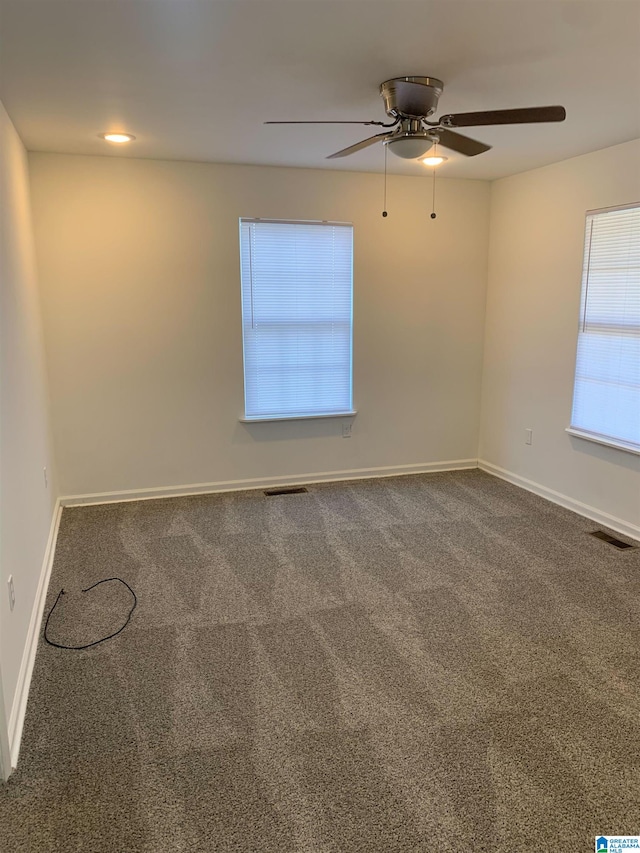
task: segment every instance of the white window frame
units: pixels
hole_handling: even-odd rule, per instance
[[[637,210],[640,218],[640,201],[613,207],[589,210],[586,215],[585,242],[580,309],[580,322],[578,334],[578,347],[579,347],[581,335],[586,334],[585,323],[588,307],[589,276],[591,257],[591,229],[595,217],[617,211],[632,210]],[[633,442],[627,442],[618,437],[590,430],[574,423],[576,402],[576,391],[579,365],[577,356],[574,374],[574,384],[571,423],[566,432],[579,438],[634,454],[640,455],[640,447]]]
[[[263,223],[279,225],[296,225],[326,227],[349,227],[353,235],[353,227],[352,223],[321,220],[290,220],[241,217],[239,221],[239,229],[241,280],[241,303],[243,342],[244,413],[238,418],[241,422],[246,423],[352,417],[358,413],[353,406],[353,241],[351,245],[349,324],[348,389],[349,404],[346,408],[333,411],[305,412],[284,412],[248,414],[247,400],[248,340],[250,328],[253,324],[246,312],[247,288],[252,288],[252,282],[248,280],[247,266],[243,260],[243,226],[255,223]],[[250,296],[251,314],[253,314],[253,295]]]

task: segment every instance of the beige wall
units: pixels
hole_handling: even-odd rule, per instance
[[[30,155],[32,190],[52,394],[54,430],[62,493],[67,495],[355,470],[476,458],[487,258],[489,185],[485,182],[441,179],[438,189],[438,219],[429,219],[431,183],[427,177],[390,179],[387,220],[381,217],[382,177],[370,174],[37,154]],[[238,421],[243,405],[238,234],[239,216],[353,221],[354,225],[354,399],[357,410],[352,439],[342,439],[340,419],[245,425]]]
[[[0,665],[7,720],[15,716],[20,668],[25,650],[50,528],[57,489],[49,446],[47,399],[32,234],[26,152],[4,109],[0,103]],[[13,574],[16,599],[14,611],[10,612],[6,581]],[[43,469],[46,465],[49,475],[49,488],[45,489]]]
[[[581,286],[585,210],[640,201],[640,139],[496,182],[492,186],[489,275],[483,383],[480,458],[611,516],[640,530],[640,456],[572,437],[565,432],[570,420]],[[525,445],[526,428],[533,428],[533,445]]]

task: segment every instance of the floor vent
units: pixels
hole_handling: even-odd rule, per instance
[[[591,533],[591,535],[620,549],[628,549],[635,547],[631,544],[620,540],[601,530],[598,530]]]
[[[281,488],[276,488],[263,491],[266,496],[270,496],[285,495],[307,493],[307,488],[303,487],[285,487]]]

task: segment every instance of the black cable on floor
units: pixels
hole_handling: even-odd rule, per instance
[[[47,635],[47,632],[50,619],[58,603],[61,596],[65,594],[64,589],[61,589],[54,603],[47,616],[44,631],[44,638],[47,643],[57,648],[73,650],[82,650],[99,644],[114,637],[120,633],[126,628],[137,605],[137,597],[135,593],[128,583],[120,578],[115,577],[101,580],[89,587],[82,590],[83,594],[87,592],[101,584],[113,581],[117,581],[125,585],[131,593],[133,597],[133,604],[124,623],[118,630],[111,634],[98,640],[85,645],[75,646],[71,646],[60,644],[50,640]]]

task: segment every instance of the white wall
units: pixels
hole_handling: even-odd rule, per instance
[[[640,456],[572,437],[565,432],[570,420],[581,287],[585,210],[640,201],[640,139],[495,182],[492,186],[490,235],[489,275],[483,381],[480,459],[613,517],[618,528],[640,530]],[[525,445],[525,428],[534,429],[533,445]]]
[[[330,472],[476,458],[486,279],[489,185],[485,182],[441,179],[438,188],[438,219],[430,220],[431,178],[394,177],[390,179],[387,220],[381,217],[382,176],[369,174],[73,156],[35,153],[29,156],[53,407],[54,434],[63,495],[81,494]],[[351,439],[342,439],[340,419],[245,425],[237,421],[243,407],[238,230],[239,216],[353,221],[354,225],[354,400],[358,411]]]
[[[49,443],[48,408],[31,220],[26,152],[4,109],[0,103],[0,667],[7,720],[16,718],[21,697],[20,669],[27,652],[29,628],[36,599],[52,518],[57,487]],[[8,575],[13,575],[16,599],[14,611],[10,611],[7,590]],[[45,489],[43,471],[46,465],[49,475],[49,488]]]

